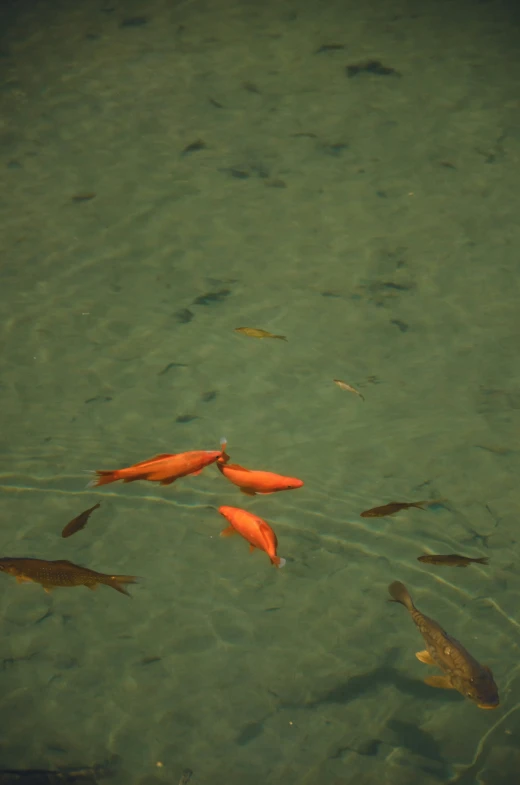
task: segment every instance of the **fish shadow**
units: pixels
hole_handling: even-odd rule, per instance
[[[357,699],[376,692],[382,687],[391,684],[400,691],[422,701],[433,700],[444,702],[453,702],[460,701],[460,696],[456,691],[435,689],[427,685],[419,679],[411,678],[388,663],[352,677],[345,682],[337,685],[314,700],[305,704],[305,708],[315,708],[323,704],[348,704]]]

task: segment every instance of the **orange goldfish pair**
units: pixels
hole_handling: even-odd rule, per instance
[[[236,464],[227,464],[230,459],[225,450],[227,444],[226,439],[221,439],[221,450],[207,451],[192,451],[176,454],[161,454],[124,469],[112,470],[96,470],[97,477],[89,483],[89,487],[100,486],[121,480],[126,483],[141,480],[158,482],[162,485],[167,485],[184,476],[196,476],[206,467],[216,462],[218,468],[225,477],[247,495],[268,494],[283,490],[295,489],[304,486],[302,480],[265,471],[253,471]]]

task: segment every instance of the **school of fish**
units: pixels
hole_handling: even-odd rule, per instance
[[[305,484],[301,479],[265,470],[251,469],[230,461],[227,451],[227,442],[223,437],[218,450],[194,450],[178,453],[163,453],[121,469],[97,469],[87,488],[97,488],[120,481],[126,483],[145,481],[167,486],[182,478],[196,476],[213,464],[224,478],[246,496],[265,495],[302,488]],[[424,682],[432,687],[455,690],[483,709],[496,709],[499,705],[499,693],[490,668],[481,664],[453,637],[435,621],[422,613],[415,607],[408,589],[398,580],[389,585],[390,601],[402,604],[408,611],[427,647],[415,655],[421,662],[439,668],[443,675],[428,676]],[[101,573],[64,559],[51,561],[27,557],[2,557],[0,561],[0,572],[13,576],[18,583],[39,583],[47,593],[56,588],[84,586],[92,591],[102,584],[130,597],[126,586],[139,582],[136,576]],[[273,527],[259,516],[244,508],[222,505],[218,511],[228,524],[219,532],[223,538],[238,534],[248,543],[250,551],[263,551],[273,566],[280,568],[286,564],[286,559],[278,555],[278,539]],[[413,508],[423,510],[440,503],[439,499],[406,502],[390,501],[359,513],[362,518],[385,518]],[[456,554],[424,554],[416,558],[423,564],[438,566],[466,567],[471,564],[488,565],[487,557],[474,558]],[[66,539],[85,528],[92,513],[101,507],[98,502],[66,523],[61,536]],[[234,330],[249,337],[288,340],[284,337],[258,328],[241,327]],[[334,378],[334,383],[341,389],[355,394],[364,401],[364,396],[347,382]]]

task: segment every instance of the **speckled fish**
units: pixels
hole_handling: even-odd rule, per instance
[[[269,332],[262,329],[245,327],[234,328],[235,332],[243,334],[247,336],[261,339],[264,338],[269,338],[278,339],[282,340],[287,341],[286,337],[282,335],[273,334]]]
[[[123,584],[132,584],[137,582],[137,577],[125,575],[110,575],[97,572],[74,564],[67,560],[50,561],[32,558],[7,558],[0,558],[0,571],[15,577],[18,583],[32,582],[40,583],[46,592],[50,592],[54,588],[84,586],[92,590],[96,589],[98,585],[103,584],[111,587],[119,592],[130,596]]]
[[[162,485],[169,485],[178,479],[189,475],[194,476],[200,474],[202,470],[219,459],[225,461],[226,457],[222,449],[209,451],[202,450],[192,451],[176,454],[161,454],[126,468],[113,470],[96,470],[96,476],[86,487],[96,487],[121,480],[125,483],[133,482],[137,480],[144,480],[158,482]]]
[[[95,505],[74,518],[65,526],[62,532],[62,537],[67,538],[84,528],[87,523],[90,516],[94,510],[100,508],[100,503],[95,504]]]
[[[463,567],[464,568],[470,564],[475,563],[487,565],[489,562],[489,558],[485,557],[477,558],[471,558],[456,554],[442,555],[426,554],[418,557],[418,560],[423,563],[441,566]]]
[[[349,384],[344,381],[337,379],[333,379],[334,383],[341,389],[352,393],[356,395],[361,398],[364,402],[365,400],[364,396],[355,388]]]
[[[480,709],[493,709],[499,706],[498,690],[489,667],[480,665],[461,644],[442,629],[438,623],[423,614],[414,606],[411,596],[402,582],[395,581],[388,587],[392,600],[405,606],[426,643],[426,650],[417,653],[416,657],[423,663],[437,666],[445,674],[427,677],[424,682],[430,686],[445,689],[454,689],[474,702]]]
[[[392,515],[404,509],[413,508],[424,509],[424,505],[431,504],[431,502],[423,501],[410,503],[392,502],[385,505],[372,508],[361,513],[361,517],[367,518],[376,517],[384,517]]]

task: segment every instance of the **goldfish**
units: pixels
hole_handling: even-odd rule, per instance
[[[411,508],[424,509],[424,505],[432,503],[425,501],[424,501],[410,503],[392,502],[385,505],[376,507],[365,511],[361,513],[361,517],[367,518],[376,517],[383,517],[392,515],[401,510]]]
[[[217,463],[217,467],[224,476],[231,482],[239,487],[242,493],[252,496],[259,494],[270,494],[278,491],[296,489],[303,486],[304,482],[300,479],[289,477],[266,471],[256,471],[250,470],[238,464],[228,464],[226,460],[218,458]],[[225,443],[222,448],[224,456],[228,457],[225,451]]]
[[[50,592],[54,587],[73,587],[82,585],[92,590],[96,589],[98,585],[103,584],[111,587],[119,592],[130,596],[123,584],[137,583],[137,578],[133,576],[121,575],[109,575],[97,572],[77,565],[67,560],[50,561],[32,558],[0,558],[0,571],[16,577],[17,583],[31,582],[40,583],[46,592]]]
[[[427,677],[424,682],[430,686],[445,689],[454,689],[474,702],[480,709],[493,709],[498,707],[499,703],[498,689],[489,667],[480,665],[460,643],[443,630],[437,622],[424,615],[416,608],[406,587],[397,580],[388,587],[393,602],[401,603],[407,609],[426,643],[426,650],[417,653],[416,657],[423,663],[437,666],[445,674]]]
[[[221,536],[225,537],[233,535],[237,533],[249,542],[251,552],[257,548],[266,552],[270,559],[272,564],[279,568],[285,566],[286,560],[277,556],[277,550],[278,544],[276,535],[272,528],[261,518],[243,509],[229,506],[220,506],[218,512],[228,520],[230,525],[221,532]]]
[[[475,558],[471,558],[456,554],[444,555],[425,554],[417,558],[422,563],[444,566],[467,567],[470,563],[475,563],[487,565],[489,561],[488,557]]]
[[[280,339],[281,340],[287,341],[286,337],[282,335],[273,334],[269,332],[258,328],[241,327],[233,329],[235,332],[243,334],[247,336],[261,339],[266,338]]]
[[[351,392],[355,394],[361,398],[361,400],[365,401],[364,396],[356,389],[354,387],[343,381],[338,379],[333,379],[334,383],[342,390]]]
[[[121,480],[125,483],[141,480],[158,482],[162,485],[170,485],[176,480],[187,475],[196,476],[205,468],[219,459],[224,462],[229,459],[222,449],[210,451],[192,451],[176,454],[159,454],[152,458],[133,465],[127,468],[114,470],[96,470],[97,477],[90,482],[87,487],[96,487]]]
[[[97,504],[87,510],[86,510],[70,521],[64,528],[62,532],[62,537],[67,538],[85,527],[92,512],[100,507],[100,503]]]

